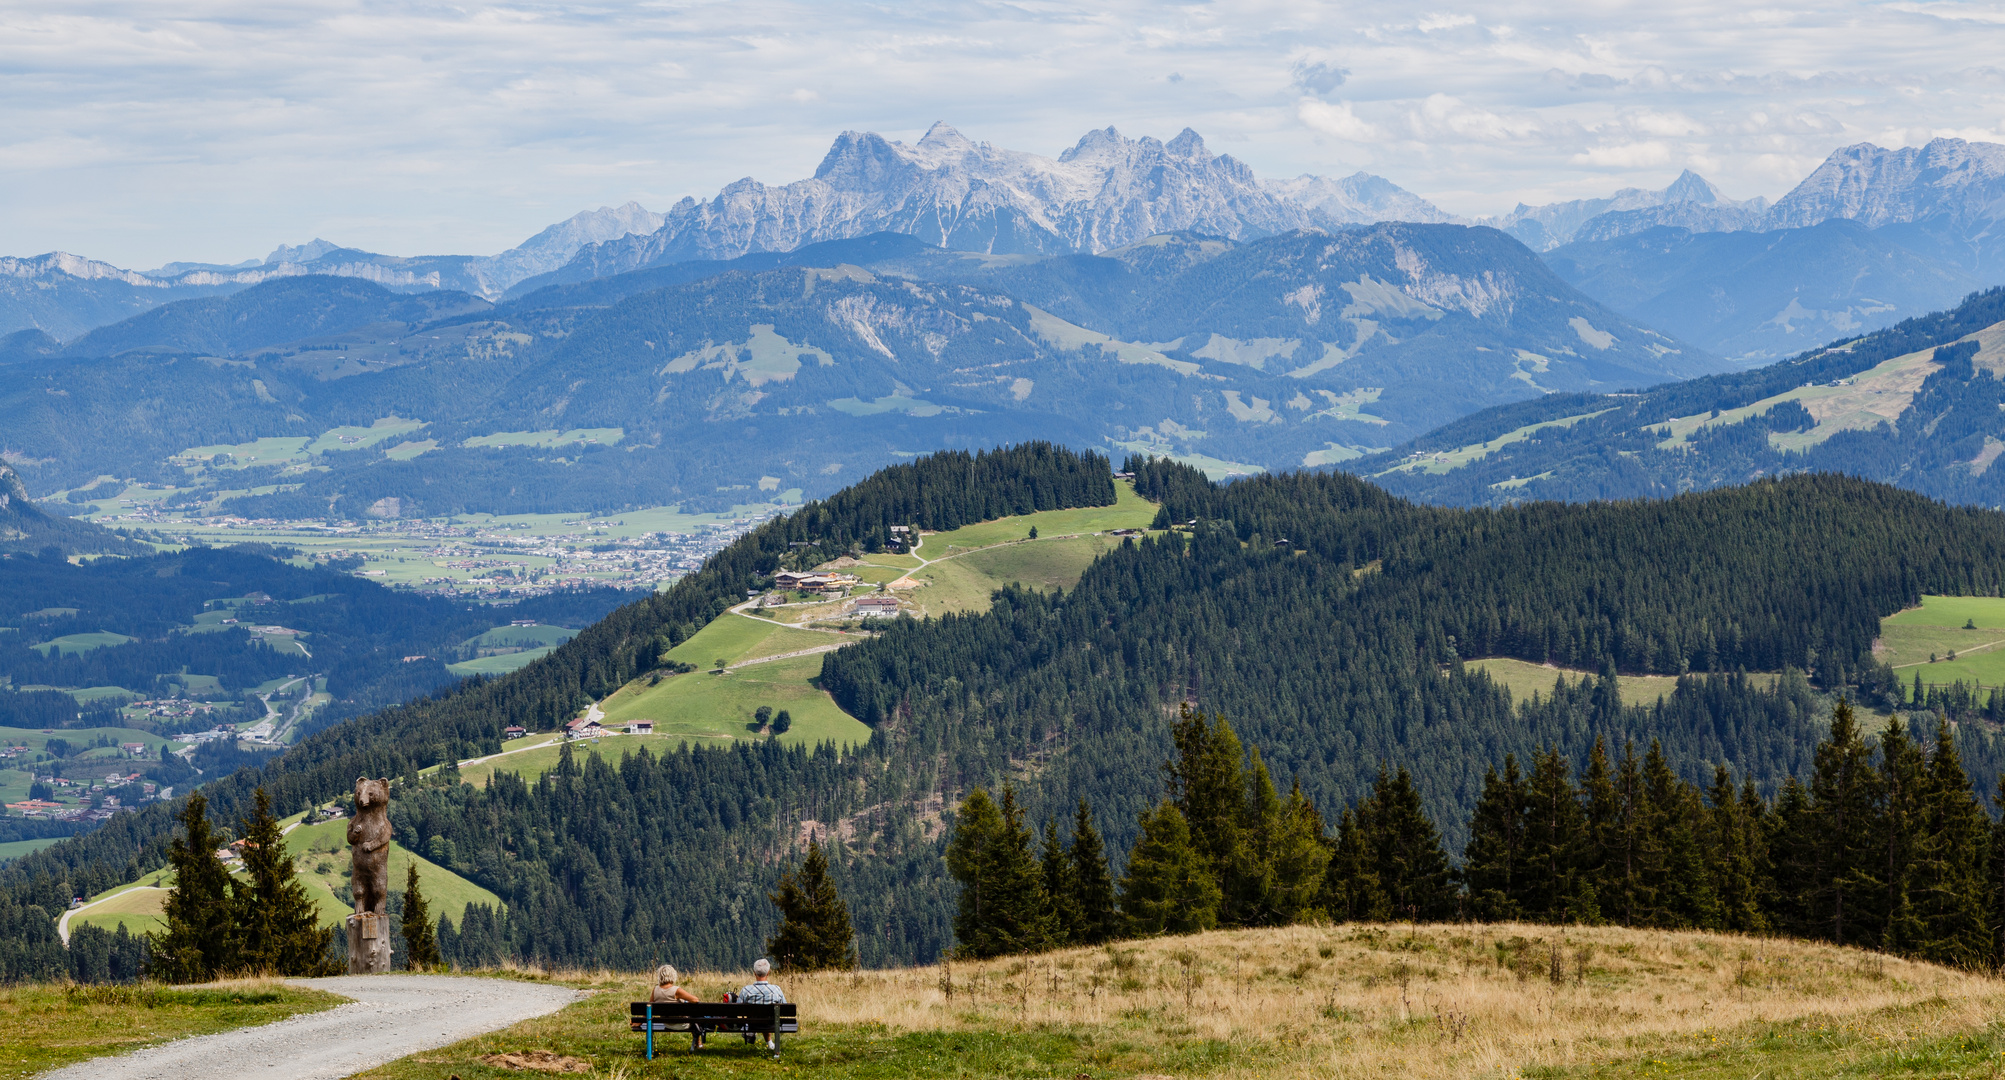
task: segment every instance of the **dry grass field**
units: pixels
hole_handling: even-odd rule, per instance
[[[382,1080],[457,1075],[466,1080],[510,1074],[482,1057],[540,1050],[575,1059],[595,1075],[705,1077],[788,1071],[829,1077],[1441,1077],[1678,1076],[1682,1077],[1997,1076],[2005,1062],[2005,982],[1851,949],[1723,935],[1521,925],[1341,926],[1212,933],[978,963],[778,979],[801,1010],[803,1034],[788,1040],[780,1065],[731,1040],[717,1039],[700,1055],[667,1040],[656,1063],[640,1060],[640,1037],[625,1030],[626,1003],[639,997],[646,977],[602,973],[547,976],[605,991],[560,1013],[366,1073]],[[709,1000],[749,978],[696,972],[684,983]]]

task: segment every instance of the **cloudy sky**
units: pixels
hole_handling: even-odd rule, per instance
[[[173,260],[236,261],[314,237],[393,254],[493,253],[578,210],[635,199],[655,210],[747,175],[776,184],[809,175],[838,131],[862,128],[909,140],[943,119],[977,140],[1054,155],[1094,126],[1170,138],[1187,125],[1264,175],[1378,173],[1463,215],[1666,182],[1690,166],[1738,197],[1781,195],[1835,147],[1863,141],[1909,146],[1939,135],[2005,141],[2005,8],[1979,3],[1511,2],[1436,7],[1412,2],[1052,3],[1039,0],[580,3],[377,0],[0,0],[0,255],[63,250],[138,268]]]

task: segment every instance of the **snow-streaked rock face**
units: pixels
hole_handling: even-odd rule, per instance
[[[496,296],[521,280],[556,269],[569,261],[585,246],[630,235],[651,233],[663,226],[664,215],[650,211],[638,203],[630,201],[624,205],[583,212],[543,230],[516,247],[473,263],[487,296]]]
[[[1770,229],[1808,226],[1836,218],[1857,220],[1871,228],[1943,217],[1963,226],[2005,218],[2005,145],[1939,137],[1924,146],[1890,150],[1866,143],[1839,149],[1771,209],[1763,224]]]
[[[1270,193],[1319,213],[1331,222],[1345,224],[1371,224],[1383,221],[1401,221],[1421,223],[1455,223],[1461,220],[1382,177],[1360,172],[1341,179],[1306,174],[1290,180],[1268,180],[1263,184]]]
[[[136,272],[119,268],[113,265],[61,252],[53,252],[26,258],[0,257],[0,276],[34,280],[44,280],[63,276],[84,280],[113,280],[141,287],[167,287],[165,283]]]
[[[1757,227],[1768,206],[1766,199],[1733,200],[1699,175],[1687,169],[1661,192],[1639,188],[1624,188],[1608,198],[1573,200],[1537,206],[1520,205],[1501,217],[1480,219],[1478,223],[1494,226],[1514,236],[1537,251],[1547,251],[1577,239],[1605,239],[1632,234],[1657,225],[1676,225],[1698,231],[1732,231]]]
[[[975,142],[941,122],[913,146],[865,132],[845,132],[836,140],[813,177],[776,187],[748,178],[730,184],[708,202],[686,199],[670,211],[662,228],[650,236],[616,240],[579,253],[580,268],[603,274],[672,261],[729,258],[887,231],[904,233],[950,249],[1005,254],[1046,254],[1107,251],[1165,232],[1192,231],[1239,239],[1397,217],[1422,221],[1445,220],[1439,209],[1383,180],[1362,174],[1340,181],[1310,176],[1269,185],[1233,157],[1209,152],[1198,134],[1188,128],[1171,141],[1126,138],[1112,127],[1088,133],[1056,159]]]

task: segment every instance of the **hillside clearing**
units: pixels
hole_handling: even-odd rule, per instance
[[[952,612],[987,611],[994,591],[1012,582],[1043,591],[1073,587],[1090,564],[1102,554],[1119,546],[1121,539],[1105,534],[1026,541],[977,550],[940,561],[910,574],[911,579],[927,583],[920,589],[904,594],[927,615],[936,616]]]
[[[350,857],[346,839],[347,818],[294,828],[285,834],[288,851],[293,857],[298,878],[317,908],[322,926],[338,926],[354,909],[339,898],[337,890],[349,883]],[[100,894],[68,917],[70,929],[88,925],[113,930],[123,923],[132,934],[165,930],[164,907],[167,890],[174,884],[172,872],[163,868],[134,881]],[[389,869],[392,892],[402,892],[407,865],[416,862],[422,888],[435,915],[443,914],[460,923],[469,904],[482,903],[498,909],[503,906],[497,895],[393,841],[390,850]]]
[[[1918,673],[1924,685],[1973,682],[1985,687],[2005,686],[2005,598],[1974,596],[1923,596],[1921,605],[1882,619],[1876,657],[1894,667],[1905,681],[1912,681]]]
[[[1129,528],[1147,528],[1153,521],[1158,507],[1136,494],[1132,482],[1116,481],[1117,502],[1113,505],[1045,511],[1002,518],[949,531],[925,534],[920,550],[921,556],[934,561],[959,551],[971,550],[1025,538],[1032,527],[1036,527],[1041,535],[1054,537]]]
[[[2005,986],[1983,977],[1821,944],[1712,934],[1508,924],[1389,926],[1347,924],[1211,933],[977,963],[777,978],[801,1013],[803,1033],[787,1040],[782,1064],[829,1077],[1002,1076],[1423,1077],[1621,1075],[1683,1076],[1988,1075],[2005,1039],[1990,1023],[2005,1002]],[[599,974],[559,978],[606,991],[556,1014],[365,1073],[379,1080],[415,1080],[453,1073],[469,1080],[507,1075],[480,1060],[485,1055],[541,1049],[577,1058],[602,1072],[642,1070],[640,1038],[625,1030],[626,1003],[638,997],[647,979]],[[686,1078],[771,1072],[772,1061],[720,1036],[699,1056],[672,1039],[657,1044],[667,1060],[647,1068]],[[748,980],[740,974],[686,973],[685,985],[707,1000]]]
[[[1571,684],[1593,673],[1566,669],[1509,658],[1487,658],[1465,661],[1465,667],[1472,671],[1482,671],[1509,689],[1514,699],[1523,701],[1535,694],[1549,698],[1557,680],[1563,677]],[[1673,676],[1617,674],[1619,694],[1625,703],[1646,704],[1669,695],[1675,690],[1677,679]]]

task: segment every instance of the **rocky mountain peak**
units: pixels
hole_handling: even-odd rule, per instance
[[[1939,137],[1922,146],[1889,150],[1866,142],[1839,149],[1774,206],[1763,223],[1766,228],[1803,227],[1838,218],[1857,220],[1871,227],[1943,217],[1964,225],[1987,223],[2005,216],[2005,145]]]

